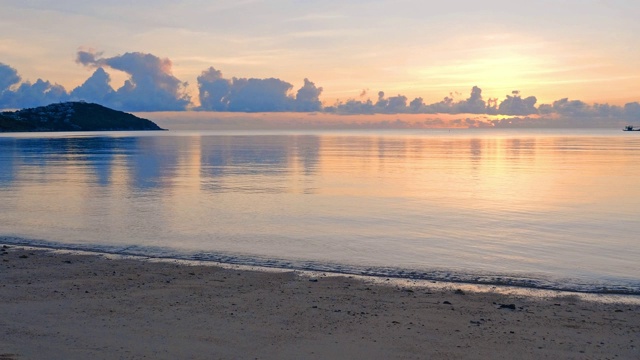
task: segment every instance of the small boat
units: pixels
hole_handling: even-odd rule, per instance
[[[640,131],[640,127],[628,126],[630,125],[623,127],[623,131]]]

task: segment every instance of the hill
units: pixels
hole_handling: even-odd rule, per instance
[[[0,112],[0,132],[24,132],[67,131],[125,131],[148,130],[164,130],[150,120],[137,117],[131,114],[111,109],[94,103],[78,102],[64,102],[40,107],[24,109],[12,112]]]

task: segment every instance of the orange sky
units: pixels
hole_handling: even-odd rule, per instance
[[[92,48],[111,56],[137,51],[171,59],[173,76],[189,83],[188,90],[197,101],[197,76],[210,65],[221,71],[225,77],[278,78],[292,83],[295,91],[306,77],[324,89],[321,98],[325,105],[331,105],[337,100],[376,98],[379,90],[390,96],[424,97],[425,103],[435,103],[451,93],[460,99],[466,98],[474,84],[482,88],[484,97],[502,99],[513,90],[520,90],[523,96],[537,96],[539,105],[566,97],[585,101],[616,104],[640,100],[640,50],[638,46],[640,33],[640,4],[629,1],[495,1],[477,2],[468,0],[438,5],[418,0],[292,2],[281,0],[267,1],[251,0],[228,2],[145,0],[126,5],[114,2],[73,2],[39,4],[17,0],[7,0],[0,3],[0,12],[8,15],[0,25],[0,61],[17,69],[23,80],[34,81],[39,78],[63,85],[69,91],[88,78],[93,70],[73,62],[78,48]],[[126,78],[124,74],[109,69],[114,89],[120,87]]]

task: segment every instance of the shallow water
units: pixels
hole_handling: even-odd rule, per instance
[[[638,205],[640,197],[640,136],[615,130],[572,131],[562,130],[530,131],[461,130],[405,132],[229,132],[179,131],[140,133],[99,133],[13,134],[0,136],[0,242],[142,255],[398,277],[499,284],[582,291],[640,293],[640,227]]]

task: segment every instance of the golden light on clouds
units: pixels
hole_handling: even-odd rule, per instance
[[[149,13],[147,2],[134,3],[125,9],[106,3],[92,5],[55,3],[38,6],[28,3],[2,3],[0,12],[14,14],[1,24],[3,61],[17,69],[23,81],[35,82],[39,78],[61,85],[70,91],[87,80],[88,69],[73,63],[74,54],[80,47],[89,46],[104,51],[104,58],[114,58],[133,51],[172,60],[172,73],[179,81],[189,83],[187,90],[197,107],[198,88],[197,77],[207,68],[214,67],[228,78],[275,78],[292,84],[295,91],[306,78],[323,88],[320,100],[327,106],[339,100],[375,98],[379,90],[388,96],[403,95],[410,100],[420,96],[427,104],[436,102],[452,93],[464,98],[473,86],[481,87],[484,98],[503,99],[514,90],[520,90],[523,96],[536,96],[539,104],[566,98],[602,103],[622,104],[640,99],[638,63],[640,49],[631,45],[638,42],[640,6],[632,4],[569,1],[562,6],[550,6],[539,3],[518,4],[461,2],[454,7],[420,1],[378,2],[365,4],[344,3],[331,7],[315,2],[279,3],[275,13],[273,4],[259,1],[236,2],[232,5],[206,4],[187,0],[178,4],[162,1],[155,3],[153,13]],[[106,68],[116,89],[127,80],[127,75]],[[360,97],[362,90],[367,90],[366,96]]]

